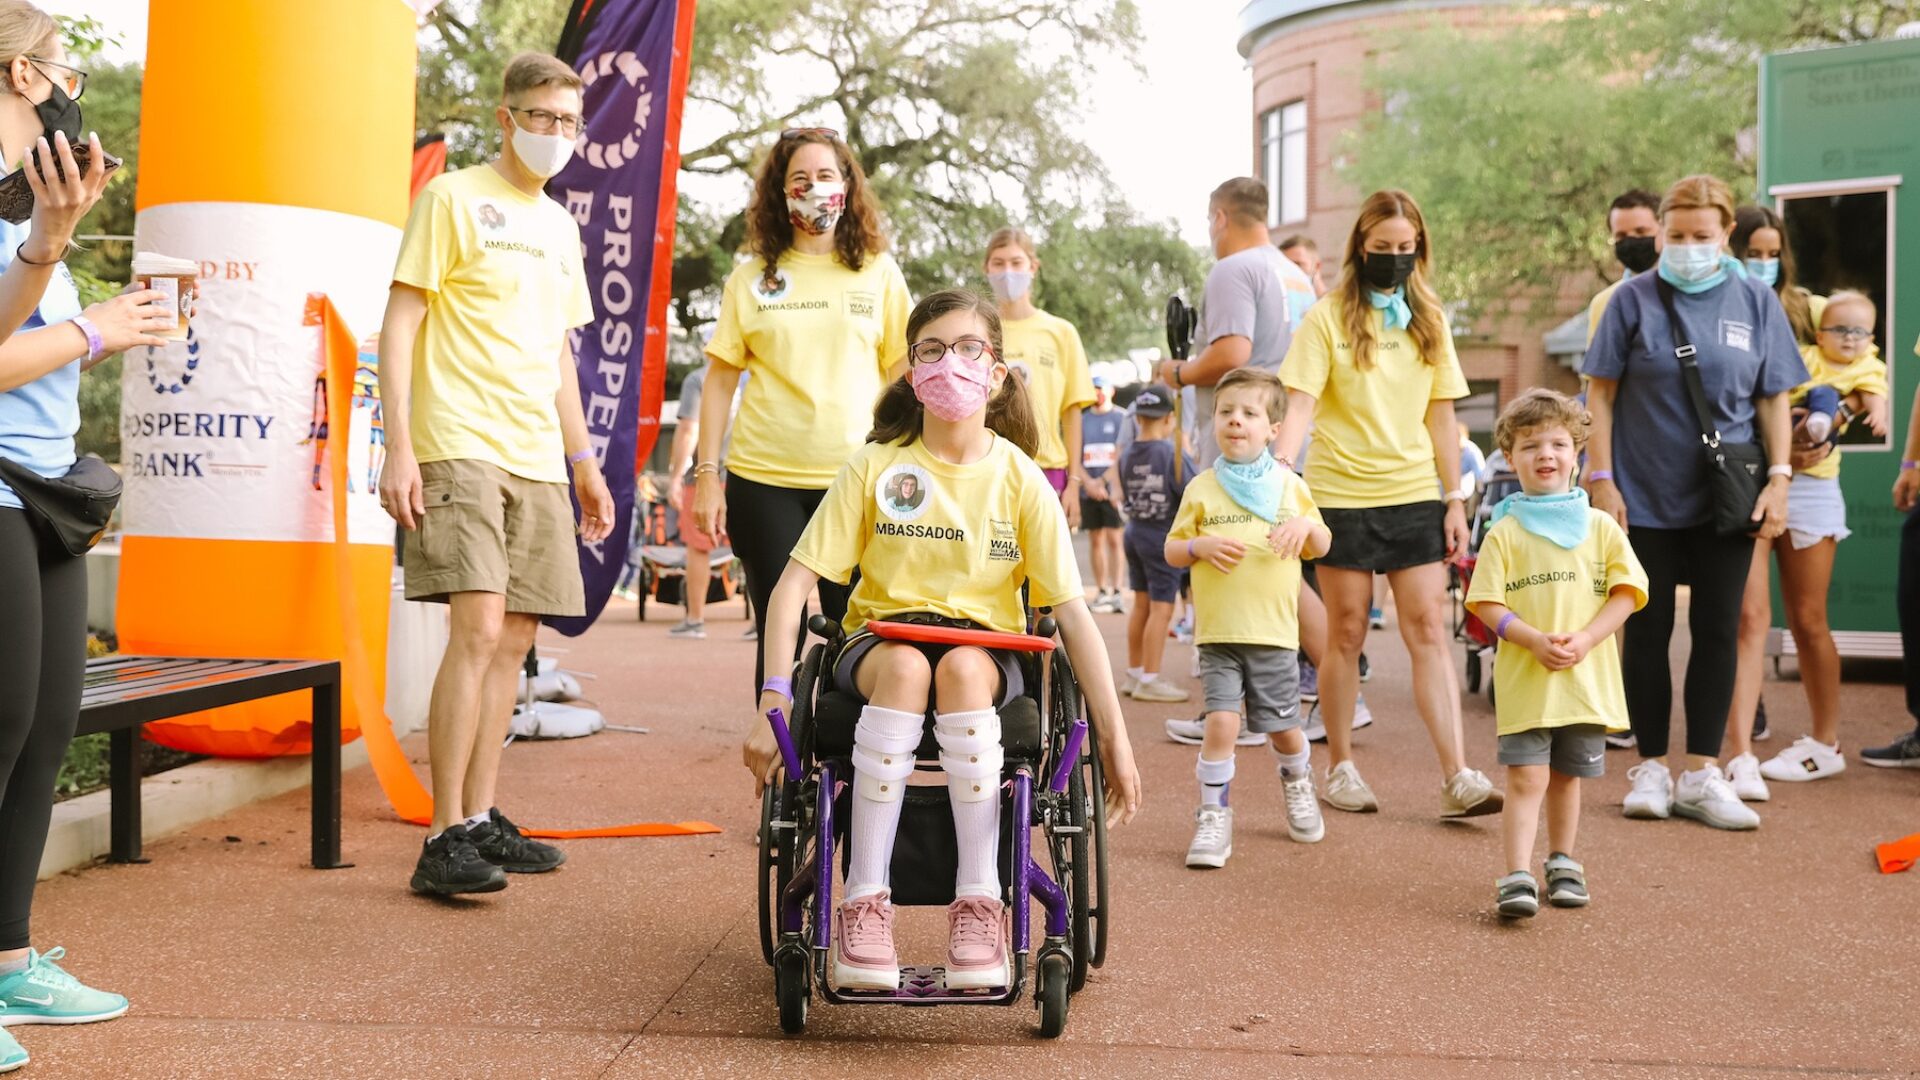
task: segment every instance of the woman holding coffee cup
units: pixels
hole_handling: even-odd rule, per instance
[[[69,64],[54,18],[22,0],[0,0],[0,68],[6,83],[0,98],[0,163],[7,172],[26,167],[35,205],[28,225],[0,225],[0,457],[44,477],[63,477],[74,465],[80,371],[107,356],[135,346],[166,344],[157,334],[177,312],[157,308],[158,291],[130,291],[82,311],[73,277],[60,261],[81,218],[99,198],[105,184],[104,155],[96,137],[89,137],[90,166],[82,173],[73,152],[82,131],[79,106],[86,74]],[[69,976],[55,963],[63,952],[30,949],[29,912],[49,823],[56,775],[76,726],[85,668],[87,588],[84,559],[70,554],[7,484],[0,481],[0,639],[0,871],[0,1008],[8,1025],[102,1021],[126,1012],[126,998],[91,989]],[[23,1065],[28,1056],[6,1027],[0,1027],[0,1073]]]

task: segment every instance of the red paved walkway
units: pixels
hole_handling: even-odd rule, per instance
[[[719,838],[572,841],[565,869],[462,904],[427,902],[404,889],[422,833],[390,818],[367,769],[347,774],[347,871],[306,869],[305,793],[272,800],[147,847],[151,865],[95,867],[42,884],[35,921],[40,945],[65,944],[73,972],[134,999],[126,1019],[78,1029],[13,1028],[35,1057],[25,1077],[666,1077],[927,1075],[1409,1077],[1920,1075],[1920,962],[1914,954],[1920,872],[1884,878],[1872,871],[1870,843],[1920,830],[1920,774],[1860,768],[1818,786],[1777,785],[1759,833],[1721,834],[1689,822],[1625,822],[1616,811],[1628,760],[1611,754],[1610,776],[1591,786],[1581,847],[1597,899],[1585,912],[1547,911],[1526,926],[1502,926],[1489,913],[1499,822],[1440,823],[1433,754],[1411,708],[1402,652],[1380,640],[1368,696],[1381,723],[1358,736],[1362,763],[1385,808],[1378,816],[1330,815],[1328,840],[1313,848],[1288,842],[1266,752],[1244,752],[1235,861],[1222,872],[1183,869],[1193,801],[1192,752],[1160,737],[1163,707],[1126,706],[1148,789],[1142,820],[1115,835],[1117,910],[1113,957],[1074,1004],[1064,1039],[1038,1042],[1032,1009],[816,1008],[805,1039],[782,1039],[754,928],[751,837],[758,810],[736,758],[752,658],[733,607],[720,609],[705,644],[667,640],[665,610],[644,626],[619,607],[562,661],[600,676],[586,686],[616,723],[651,725],[655,733],[513,746],[506,755],[506,809],[523,822],[567,826],[645,819],[708,818],[730,829]],[[1905,724],[1894,686],[1849,685],[1847,738],[1854,746],[1896,734]],[[1777,746],[1806,728],[1798,685],[1769,683]],[[908,911],[901,941],[909,959],[938,952],[938,913]],[[1491,715],[1482,696],[1468,706],[1474,761],[1492,769]],[[1185,673],[1187,649],[1172,648],[1169,669]],[[1118,644],[1121,618],[1100,617]]]

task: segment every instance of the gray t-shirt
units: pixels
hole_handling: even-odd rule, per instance
[[[705,383],[711,364],[693,370],[685,377],[680,392],[677,422],[690,420],[698,424]],[[723,468],[731,438],[731,418],[734,413],[730,412],[728,429],[723,435],[718,461]],[[733,402],[733,411],[737,412],[740,399],[740,391],[745,385],[750,373],[742,372]]]
[[[1612,420],[1613,473],[1633,528],[1682,529],[1709,521],[1707,460],[1665,312],[1656,289],[1657,274],[1647,272],[1622,284],[1608,303],[1582,361],[1583,375],[1618,381]],[[1697,352],[1702,382],[1723,441],[1758,442],[1755,401],[1791,390],[1809,378],[1777,293],[1753,279],[1736,277],[1697,295],[1674,291],[1675,310]]]
[[[1273,247],[1263,244],[1220,259],[1208,275],[1195,347],[1196,353],[1225,336],[1243,336],[1252,343],[1248,366],[1277,374],[1289,347],[1293,331],[1313,299],[1312,283],[1299,267]],[[1209,468],[1218,454],[1211,418],[1214,400],[1213,387],[1197,387],[1191,416],[1186,418],[1194,437],[1196,462],[1201,469]]]

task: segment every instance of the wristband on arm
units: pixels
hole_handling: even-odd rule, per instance
[[[791,700],[793,696],[791,678],[784,676],[770,676],[765,679],[761,689],[762,693],[770,691],[777,693]]]
[[[588,447],[569,455],[567,461],[573,465],[577,465],[594,457],[595,451],[590,447]]]
[[[1507,640],[1507,632],[1511,624],[1518,618],[1517,614],[1510,610],[1498,621],[1495,630],[1496,636],[1502,640]]]
[[[95,325],[82,315],[74,315],[70,321],[84,334],[89,350],[87,359],[92,360],[99,359],[105,351],[104,339]]]
[[[1613,474],[1611,470],[1600,469],[1591,471],[1587,474],[1586,479],[1590,483],[1613,480]]]

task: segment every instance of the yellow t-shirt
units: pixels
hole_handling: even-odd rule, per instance
[[[1588,313],[1587,344],[1590,344],[1603,315],[1608,301],[1624,281],[1624,279],[1609,285],[1593,297],[1589,304]]]
[[[561,384],[560,362],[566,331],[592,321],[593,310],[583,266],[578,225],[560,204],[542,194],[529,195],[510,184],[490,165],[478,165],[434,178],[414,202],[392,279],[428,293],[427,311],[415,342],[412,373],[411,430],[414,451],[421,462],[461,459],[485,461],[532,481],[565,483],[568,477],[556,401]]]
[[[1027,629],[1020,589],[1027,583],[1033,606],[1052,607],[1084,596],[1061,504],[1038,466],[1011,443],[996,436],[989,452],[976,462],[957,466],[934,457],[922,444],[865,444],[839,471],[791,556],[826,580],[845,584],[856,567],[860,572],[843,626],[851,634],[870,621],[913,612],[930,612],[1018,634]]]
[[[1331,295],[1309,309],[1279,370],[1284,385],[1317,398],[1313,445],[1304,476],[1320,507],[1343,509],[1382,507],[1437,500],[1441,495],[1433,448],[1425,417],[1431,401],[1463,398],[1469,393],[1448,330],[1441,355],[1428,365],[1407,330],[1386,330],[1381,312],[1370,312],[1376,344],[1371,367],[1363,372],[1354,363],[1343,325],[1344,305]]]
[[[1502,603],[1529,625],[1548,633],[1571,633],[1585,628],[1597,615],[1617,587],[1633,590],[1636,611],[1647,602],[1647,578],[1623,531],[1610,515],[1590,509],[1590,530],[1581,544],[1570,550],[1525,530],[1517,518],[1507,517],[1496,523],[1485,536],[1465,602],[1470,608],[1486,602]],[[1499,735],[1577,724],[1600,724],[1611,730],[1625,730],[1628,726],[1619,652],[1612,638],[1597,643],[1582,662],[1565,671],[1549,671],[1528,649],[1507,640],[1499,643],[1495,666],[1495,695]]]
[[[1276,556],[1267,541],[1271,529],[1299,516],[1322,520],[1306,482],[1282,466],[1279,521],[1270,525],[1233,501],[1210,468],[1200,473],[1188,484],[1168,535],[1168,540],[1190,540],[1209,535],[1238,539],[1246,543],[1246,554],[1230,573],[1222,573],[1206,560],[1196,561],[1191,570],[1198,644],[1239,644],[1298,649],[1298,600],[1301,583],[1301,560]]]
[[[781,257],[775,288],[765,288],[762,261],[755,257],[736,267],[725,284],[717,326],[705,352],[712,360],[751,372],[734,422],[726,467],[729,472],[767,485],[804,489],[825,489],[872,428],[874,406],[892,369],[906,358],[905,328],[911,301],[898,263],[886,252],[870,256],[856,272],[832,256],[789,251]]]
[[[1817,385],[1831,386],[1843,397],[1856,392],[1888,396],[1887,367],[1876,346],[1849,364],[1834,364],[1816,344],[1801,349],[1803,362],[1811,378],[1791,392],[1790,401],[1796,405],[1804,404],[1808,390]],[[1799,475],[1827,479],[1836,478],[1840,472],[1842,453],[1838,447],[1816,464],[1798,471]]]
[[[1034,459],[1045,469],[1066,469],[1069,463],[1062,435],[1062,418],[1068,410],[1076,410],[1092,404],[1095,400],[1087,358],[1078,332],[1071,323],[1043,311],[1029,319],[1003,321],[1003,347],[1008,368],[1026,375],[1030,400],[1041,439]]]

